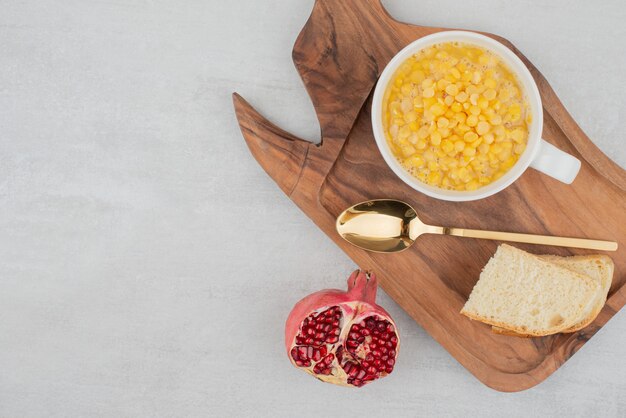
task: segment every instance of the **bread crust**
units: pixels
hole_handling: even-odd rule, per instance
[[[516,334],[520,334],[524,336],[533,337],[538,337],[550,335],[555,334],[561,332],[566,328],[561,327],[547,329],[543,331],[531,330],[526,328],[510,326],[510,325],[471,313],[462,310],[460,313],[471,319],[490,325],[502,328],[511,331]],[[570,327],[570,324],[566,324],[566,327]]]

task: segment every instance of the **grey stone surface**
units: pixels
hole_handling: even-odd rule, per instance
[[[378,301],[396,317],[404,342],[395,373],[386,380],[357,391],[322,384],[290,367],[283,349],[283,323],[295,300],[319,288],[341,286],[354,265],[283,195],[248,153],[233,115],[230,93],[238,90],[273,121],[296,134],[314,140],[319,139],[317,120],[290,58],[292,43],[309,15],[312,1],[37,0],[3,0],[0,4],[0,417],[315,416],[587,416],[626,416],[626,314],[621,312],[547,382],[519,394],[501,394],[483,386],[382,293]],[[623,128],[626,105],[624,86],[626,14],[625,2],[515,1],[391,0],[384,2],[393,16],[408,22],[491,31],[509,38],[539,67],[585,132],[619,164],[626,165]]]

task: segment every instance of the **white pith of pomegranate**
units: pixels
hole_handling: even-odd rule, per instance
[[[296,304],[289,316],[286,325],[286,346],[290,360],[297,367],[323,381],[340,385],[358,387],[385,376],[393,371],[399,347],[399,340],[395,324],[388,313],[375,303],[377,280],[374,274],[368,275],[364,272],[357,270],[348,278],[348,292],[333,289],[320,291],[306,297]]]

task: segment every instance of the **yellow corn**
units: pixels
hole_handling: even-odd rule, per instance
[[[477,47],[460,44],[444,43],[429,47],[413,55],[402,64],[387,88],[383,100],[383,124],[390,149],[409,171],[419,180],[435,186],[453,190],[473,190],[495,181],[515,165],[526,147],[529,125],[533,122],[528,106],[524,100],[521,87],[514,75],[498,57]]]

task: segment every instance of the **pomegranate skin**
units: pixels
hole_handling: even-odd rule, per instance
[[[285,346],[292,364],[323,381],[345,386],[361,386],[386,375],[392,372],[399,348],[399,340],[395,324],[388,312],[375,303],[377,287],[377,280],[375,275],[356,270],[348,278],[348,290],[328,289],[319,291],[305,297],[294,306],[285,324]]]

